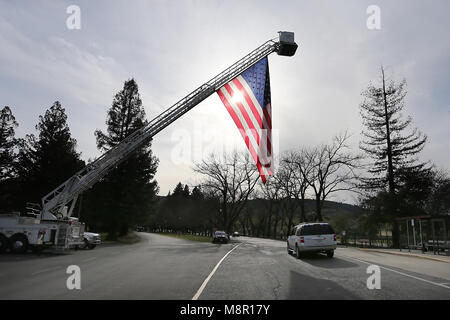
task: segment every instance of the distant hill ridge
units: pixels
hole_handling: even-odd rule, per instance
[[[356,205],[332,201],[324,201],[322,211],[322,215],[328,218],[332,218],[337,215],[351,215],[351,216],[363,214],[365,211],[364,209]],[[248,200],[248,205],[251,209],[256,211],[260,210],[264,210],[266,204],[264,203],[270,200],[259,198],[254,199]],[[316,204],[314,199],[305,199],[305,211],[307,215],[315,213]],[[168,196],[162,196],[158,195],[156,200],[160,201],[165,200]],[[295,211],[299,212],[299,206]]]

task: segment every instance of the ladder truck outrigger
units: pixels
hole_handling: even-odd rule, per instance
[[[42,203],[39,209],[30,207],[31,215],[22,216],[18,213],[0,215],[0,250],[10,247],[13,252],[24,252],[30,247],[34,249],[41,249],[45,247],[51,247],[57,250],[64,250],[82,244],[83,240],[84,224],[72,216],[77,198],[86,190],[90,188],[110,171],[126,159],[129,155],[151,139],[155,135],[214,93],[224,85],[238,76],[258,62],[273,52],[283,56],[294,56],[298,46],[295,42],[293,32],[280,31],[277,38],[269,40],[193,91],[153,119],[145,126],[137,130],[123,140],[117,145],[86,166],[42,198]]]

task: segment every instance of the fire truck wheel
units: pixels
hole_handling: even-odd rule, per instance
[[[5,251],[8,246],[8,240],[4,235],[0,235],[0,253],[6,252]]]
[[[24,235],[20,234],[16,234],[11,237],[10,242],[11,251],[14,253],[24,253],[27,251],[28,247],[28,240]]]

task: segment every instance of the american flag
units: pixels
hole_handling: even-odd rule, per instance
[[[272,135],[270,83],[268,61],[266,57],[237,77],[216,91],[238,128],[252,157],[257,165],[263,183],[266,183],[268,177],[272,175]]]

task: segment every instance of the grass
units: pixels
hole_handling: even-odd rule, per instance
[[[133,244],[138,242],[142,239],[134,232],[132,231],[127,234],[127,235],[119,237],[115,241],[107,240],[106,241],[108,234],[106,233],[101,233],[100,236],[101,234],[102,243],[105,244],[121,243],[122,244]]]
[[[156,234],[161,235],[175,238],[192,241],[209,242],[213,241],[212,240],[212,238],[208,236],[203,236],[187,234],[183,234],[163,233],[158,233]]]

